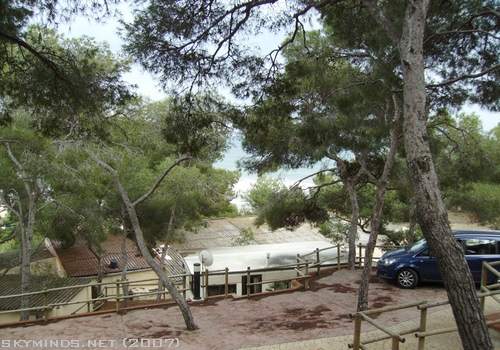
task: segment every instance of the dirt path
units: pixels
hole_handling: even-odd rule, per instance
[[[22,339],[35,340],[62,339],[78,341],[79,348],[95,348],[99,346],[85,346],[89,340],[101,339],[104,348],[121,348],[124,338],[158,339],[156,345],[160,344],[162,339],[179,338],[179,349],[230,349],[352,334],[352,324],[348,314],[355,311],[356,295],[360,274],[342,270],[314,281],[309,290],[250,299],[212,301],[192,308],[195,319],[200,329],[193,332],[185,331],[182,318],[177,308],[157,309],[132,311],[125,315],[113,314],[72,319],[49,324],[18,328],[0,329],[0,339]],[[389,304],[405,303],[420,300],[436,301],[446,299],[445,290],[440,286],[424,286],[414,290],[402,290],[390,284],[373,279],[371,286],[370,307],[382,307]],[[385,324],[395,324],[418,317],[416,308],[382,315],[379,319]],[[143,348],[151,348],[155,345],[145,340]],[[168,348],[168,341],[164,339],[161,349]],[[40,347],[36,349],[54,349],[54,346]]]

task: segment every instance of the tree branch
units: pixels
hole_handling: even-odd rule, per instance
[[[395,45],[399,45],[400,38],[398,32],[394,27],[394,25],[385,15],[382,11],[377,5],[377,0],[362,0],[362,3],[367,9],[375,20],[386,32],[389,37]]]
[[[6,200],[3,190],[0,190],[0,202],[7,207],[7,209],[13,212],[18,218],[22,223],[22,217],[21,212],[15,209],[11,204],[11,203]]]
[[[9,142],[3,142],[4,145],[7,151],[7,153],[9,157],[14,164],[18,171],[23,172],[23,168],[21,164],[14,155],[10,147],[10,146]]]
[[[321,173],[332,171],[332,172],[336,169],[330,168],[328,169],[323,169],[308,175],[296,181],[290,188],[291,189],[293,189],[297,187],[305,180]]]
[[[11,234],[6,237],[2,239],[0,239],[0,245],[15,238],[17,232],[17,228],[15,228],[11,233]]]
[[[56,76],[62,80],[67,81],[67,80],[60,72],[56,64],[51,60],[45,56],[32,46],[25,41],[15,36],[10,35],[0,30],[0,37],[25,49],[35,56],[38,59],[46,66],[53,71]]]
[[[497,64],[487,69],[477,73],[472,74],[468,74],[446,80],[442,82],[434,84],[429,84],[425,86],[428,88],[436,88],[445,86],[450,85],[461,80],[478,78],[487,74],[500,68],[500,64]]]
[[[154,193],[154,192],[161,183],[163,180],[170,172],[173,169],[181,163],[187,160],[189,160],[193,158],[189,156],[187,156],[178,159],[159,176],[149,191],[148,191],[143,195],[132,203],[134,207],[141,203]]]

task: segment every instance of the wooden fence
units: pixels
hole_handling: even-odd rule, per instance
[[[417,347],[418,350],[424,350],[426,338],[435,335],[456,332],[458,327],[450,327],[431,330],[427,330],[428,310],[440,306],[449,305],[449,300],[431,303],[424,301],[420,301],[406,304],[390,306],[377,309],[373,309],[352,314],[351,317],[354,321],[354,332],[353,341],[348,347],[355,350],[366,349],[366,345],[391,339],[391,350],[399,350],[399,344],[404,343],[406,339],[402,336],[413,333],[418,338]],[[420,311],[419,326],[407,330],[402,332],[397,332],[381,324],[369,316],[376,314],[378,315],[383,313],[415,307]],[[492,273],[498,280],[500,277],[500,272],[495,269],[494,266],[500,266],[500,261],[492,263],[483,262],[481,284],[481,291],[477,294],[484,313],[485,298],[490,297],[500,303],[500,283],[488,284],[488,273]],[[383,332],[381,336],[364,341],[361,340],[361,329],[362,321],[365,321]],[[488,321],[486,325],[491,325],[500,323],[500,319]]]
[[[0,314],[13,313],[27,311],[36,311],[45,313],[42,320],[48,320],[50,311],[57,307],[80,304],[82,305],[71,313],[75,314],[86,308],[86,314],[91,314],[108,301],[115,301],[115,312],[125,311],[129,308],[121,305],[124,301],[135,298],[161,296],[165,299],[169,292],[165,290],[159,290],[121,295],[120,291],[124,285],[127,290],[137,287],[149,286],[158,284],[158,278],[152,278],[133,281],[125,280],[118,280],[114,282],[95,282],[77,285],[46,289],[40,291],[18,294],[0,296],[0,299],[20,298],[43,294],[46,301],[44,305],[7,310],[0,310]],[[341,259],[343,245],[339,244],[319,249],[303,255],[297,254],[296,263],[253,269],[248,266],[246,270],[238,271],[231,271],[227,268],[220,270],[211,270],[205,269],[202,273],[202,281],[201,286],[204,296],[208,298],[208,290],[210,276],[219,276],[224,275],[224,297],[229,297],[229,275],[246,275],[246,294],[241,297],[249,297],[253,294],[250,287],[280,282],[303,281],[303,288],[308,290],[313,271],[319,276],[321,269],[335,267],[340,270],[347,264]],[[82,300],[52,303],[48,302],[50,293],[58,291],[83,288],[98,288],[104,290],[104,293],[96,297]],[[250,277],[253,274],[274,271],[282,271],[291,270],[296,272],[296,276],[251,282]],[[177,288],[185,297],[188,290],[188,278],[192,278],[190,273],[168,276],[173,279],[182,277],[182,284],[177,284]],[[336,250],[336,261],[332,262],[331,257],[321,259],[321,253],[328,250]],[[359,256],[357,262],[359,267],[363,265],[364,257]],[[360,255],[367,246],[359,244],[358,248]],[[155,304],[148,304],[143,307],[151,306]],[[386,246],[376,246],[378,247],[387,248]],[[374,257],[375,261],[380,257]],[[110,290],[116,292],[110,294]]]

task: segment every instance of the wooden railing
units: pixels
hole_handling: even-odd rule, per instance
[[[498,262],[493,262],[489,263],[484,261],[482,265],[480,291],[486,293],[495,290],[500,289],[500,272],[496,268],[496,266],[500,266],[500,261],[496,261]],[[495,282],[492,284],[488,284],[490,273],[495,277]],[[485,305],[485,297],[481,297],[481,307],[484,312]],[[500,303],[500,298],[494,295],[492,297],[496,302]]]
[[[229,297],[229,276],[235,274],[247,276],[245,297],[251,296],[251,286],[262,285],[281,282],[304,281],[303,285],[304,289],[308,289],[310,285],[310,279],[314,270],[318,276],[322,268],[335,267],[339,270],[347,264],[342,260],[343,245],[339,244],[322,248],[318,248],[306,254],[297,254],[296,263],[252,269],[248,266],[246,270],[238,271],[231,271],[227,268],[219,270],[204,270],[201,286],[205,297],[208,297],[209,276],[219,276],[224,275],[224,297]],[[123,285],[127,285],[127,290],[136,287],[153,286],[158,284],[158,278],[151,278],[133,281],[125,280],[118,280],[114,282],[98,282],[46,289],[40,291],[18,294],[0,296],[0,299],[20,298],[43,294],[46,301],[50,294],[57,291],[86,288],[102,288],[105,293],[97,297],[74,301],[52,303],[46,302],[40,306],[10,310],[0,310],[0,314],[12,313],[26,311],[45,311],[44,319],[48,319],[50,310],[56,307],[70,305],[83,304],[71,313],[74,314],[86,308],[88,313],[94,311],[97,303],[103,304],[107,301],[115,301],[117,312],[121,310],[121,302],[134,298],[156,296],[160,295],[165,299],[168,292],[164,290],[160,290],[130,294],[126,296],[122,295],[120,291]],[[250,277],[254,274],[282,270],[291,270],[296,272],[297,276],[252,282]],[[182,284],[178,284],[178,288],[185,298],[188,287],[187,278],[192,275],[187,273],[170,276],[170,278],[182,279]],[[336,250],[337,256],[333,257],[321,258],[321,253],[328,250]],[[358,264],[361,268],[364,258],[359,255]],[[359,244],[358,248],[360,253],[366,246]],[[116,293],[108,293],[111,289]]]
[[[347,346],[353,350],[366,349],[366,345],[391,339],[391,350],[399,350],[399,343],[404,343],[406,339],[402,336],[412,333],[418,338],[417,346],[418,350],[425,350],[426,337],[454,332],[458,331],[456,326],[430,330],[427,330],[428,310],[440,306],[449,305],[449,300],[430,303],[423,301],[391,306],[354,313],[350,315],[354,322],[354,331],[353,342]],[[415,307],[420,311],[419,326],[400,332],[396,332],[374,320],[370,315],[379,314],[404,309],[411,308]],[[485,298],[490,297],[500,303],[500,283],[487,284],[488,278],[488,273],[492,273],[496,278],[500,278],[500,273],[493,266],[500,266],[500,261],[492,263],[483,262],[481,284],[481,291],[476,295],[480,301],[484,313]],[[364,341],[361,340],[361,329],[362,321],[365,321],[383,332],[383,335]],[[487,326],[500,323],[500,320],[491,320],[487,322]]]
[[[401,332],[396,332],[374,320],[370,315],[378,314],[415,307],[426,303],[426,301],[419,301],[406,304],[390,306],[381,308],[364,311],[351,314],[351,317],[354,321],[354,334],[353,343],[347,345],[354,350],[365,349],[368,344],[374,343],[391,339],[391,350],[399,350],[399,342],[404,343],[406,339],[402,336],[419,331],[425,330],[425,324],[422,329],[422,324],[418,327]],[[361,333],[362,321],[366,321],[386,334],[384,334],[378,337],[362,342],[361,337]]]
[[[46,289],[39,291],[24,293],[0,296],[0,300],[5,299],[29,297],[31,296],[43,294],[45,301],[44,305],[32,307],[7,310],[0,310],[0,314],[4,314],[28,311],[41,311],[45,312],[44,318],[48,319],[48,312],[55,307],[82,304],[81,308],[86,305],[88,313],[92,311],[91,305],[97,302],[114,300],[116,303],[116,311],[120,311],[120,302],[129,299],[157,295],[164,295],[168,293],[167,291],[158,291],[139,293],[131,293],[128,295],[120,295],[120,291],[123,285],[127,285],[129,289],[138,286],[144,286],[146,282],[152,282],[148,285],[152,286],[158,283],[158,279],[151,278],[133,281],[123,280],[118,280],[114,282],[98,282]],[[115,295],[104,295],[94,298],[89,298],[81,300],[64,302],[50,303],[48,301],[50,293],[67,290],[88,288],[107,287],[113,285],[116,291]],[[187,289],[186,283],[178,290],[184,293]],[[178,278],[187,276],[187,274],[170,276],[170,278]]]

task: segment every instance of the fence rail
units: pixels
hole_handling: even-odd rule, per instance
[[[338,244],[322,248],[318,248],[306,254],[297,254],[296,263],[286,264],[263,268],[259,268],[231,271],[227,268],[216,270],[210,270],[206,269],[203,273],[203,279],[200,285],[204,292],[204,296],[208,298],[209,277],[214,276],[224,276],[224,297],[229,297],[229,275],[247,275],[245,296],[251,296],[251,287],[281,282],[304,281],[303,285],[305,289],[309,288],[312,269],[318,276],[322,268],[337,266],[339,270],[345,265],[341,253],[344,245]],[[103,303],[114,300],[116,304],[116,311],[120,311],[120,303],[135,298],[163,295],[164,299],[168,293],[166,290],[159,290],[131,293],[127,295],[120,295],[120,289],[126,285],[127,289],[158,285],[158,278],[150,278],[131,281],[126,279],[107,282],[94,282],[69,286],[59,287],[30,292],[7,295],[0,295],[0,300],[5,299],[30,297],[43,294],[46,301],[51,293],[61,291],[88,288],[103,288],[106,294],[91,298],[86,298],[81,300],[52,303],[47,302],[43,305],[26,308],[20,308],[8,310],[0,310],[0,315],[25,311],[45,311],[44,319],[49,319],[48,312],[59,306],[82,304],[73,314],[87,307],[87,312],[91,312],[94,307],[98,302]],[[251,282],[250,278],[251,274],[284,270],[291,270],[296,272],[296,277],[279,278],[268,280]],[[177,284],[179,290],[186,298],[186,293],[189,289],[187,278],[193,276],[187,272],[183,274],[170,275],[171,279],[182,279],[182,284]],[[329,250],[336,249],[337,256],[325,258],[320,253]],[[361,255],[358,259],[358,266],[362,266],[364,259]],[[357,249],[361,252],[365,245],[359,244]],[[109,289],[115,293],[108,293]]]
[[[354,331],[353,342],[347,346],[353,350],[366,349],[366,345],[390,339],[392,339],[391,350],[399,350],[399,344],[405,342],[404,335],[413,333],[418,338],[417,345],[418,350],[424,350],[426,338],[436,335],[455,332],[457,331],[457,326],[430,330],[427,329],[428,310],[440,306],[449,305],[449,300],[430,303],[426,301],[420,301],[406,304],[389,306],[382,308],[368,310],[351,314],[351,317],[354,321]],[[374,320],[370,315],[384,313],[404,309],[411,308],[415,307],[420,311],[419,326],[415,328],[410,329],[400,332],[396,332]],[[488,273],[492,274],[498,279],[500,279],[500,272],[493,267],[500,266],[500,261],[492,263],[483,262],[481,278],[481,292],[476,294],[481,303],[481,307],[484,313],[485,300],[488,296],[500,303],[500,283],[496,282],[488,285]],[[361,327],[362,321],[369,323],[383,332],[384,334],[378,337],[364,341],[361,340]],[[486,325],[492,325],[500,323],[500,320],[489,320]]]

